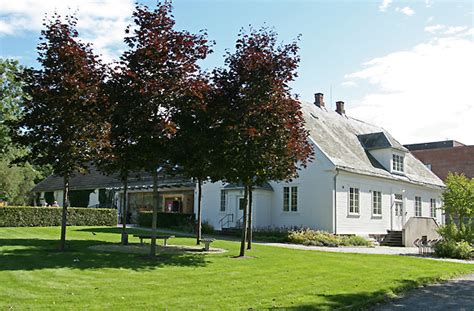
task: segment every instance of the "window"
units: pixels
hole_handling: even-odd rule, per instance
[[[221,190],[220,205],[220,210],[221,212],[225,212],[226,210],[227,201],[226,198],[227,200],[227,195],[225,190]]]
[[[298,196],[297,188],[298,187],[295,186],[291,187],[291,211],[297,211],[297,194]]]
[[[436,199],[431,198],[430,201],[430,215],[431,217],[436,218]]]
[[[395,216],[402,216],[403,214],[403,195],[401,194],[394,194],[395,202]]]
[[[297,205],[298,199],[298,190],[297,186],[293,186],[291,187],[284,187],[283,190],[283,211],[287,212],[291,211],[292,212],[296,212],[298,209]]]
[[[377,216],[381,216],[382,214],[382,193],[379,191],[373,191],[372,194],[372,211],[373,215]]]
[[[357,188],[352,188],[351,186],[349,196],[349,214],[359,214],[359,208],[360,204],[359,197],[359,189]]]
[[[419,217],[422,216],[422,208],[421,197],[417,196],[415,196],[415,216]]]
[[[404,157],[400,155],[394,154],[393,153],[392,162],[392,170],[394,171],[403,172],[404,170]]]

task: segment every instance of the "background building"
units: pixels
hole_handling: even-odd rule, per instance
[[[474,145],[468,146],[454,140],[446,140],[448,141],[431,142],[405,145],[406,148],[410,150],[411,153],[421,161],[439,177],[444,181],[449,172],[465,174],[464,175],[469,178],[474,178]]]

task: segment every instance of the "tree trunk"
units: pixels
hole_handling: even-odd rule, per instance
[[[249,205],[248,212],[248,220],[247,239],[247,249],[251,251],[252,245],[252,200],[252,195],[253,191],[252,186],[249,186],[248,195],[248,207]]]
[[[201,202],[202,198],[202,183],[201,179],[198,179],[198,210],[197,212],[198,216],[196,228],[196,244],[199,245],[200,245],[201,238],[202,220]]]
[[[158,186],[158,174],[156,169],[154,169],[152,173],[153,177],[153,196],[154,200],[152,218],[151,244],[150,245],[150,256],[155,258],[156,254],[156,243],[157,219],[157,215],[159,203]]]
[[[63,198],[62,216],[61,223],[61,230],[60,241],[59,250],[64,252],[65,248],[66,235],[67,215],[67,210],[69,203],[69,173],[64,176]]]
[[[122,230],[121,241],[122,245],[127,245],[128,243],[127,223],[128,205],[127,195],[128,181],[128,177],[123,178],[124,193],[123,191],[122,219]]]
[[[241,257],[245,256],[245,246],[247,238],[247,221],[248,201],[248,187],[249,186],[245,185],[244,196],[244,201],[243,220],[242,235],[240,251],[239,257]]]

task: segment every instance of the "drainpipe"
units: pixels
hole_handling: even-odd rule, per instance
[[[336,169],[336,173],[334,176],[334,234],[337,234],[337,177],[339,173],[339,171],[337,167]]]

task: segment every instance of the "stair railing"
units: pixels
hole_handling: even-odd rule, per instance
[[[232,213],[228,214],[227,214],[220,219],[219,222],[221,226],[221,228],[229,228],[231,223],[232,223],[234,218],[234,214],[230,214]]]
[[[243,224],[243,220],[244,216],[242,215],[236,222],[237,229],[238,228],[242,228]]]

